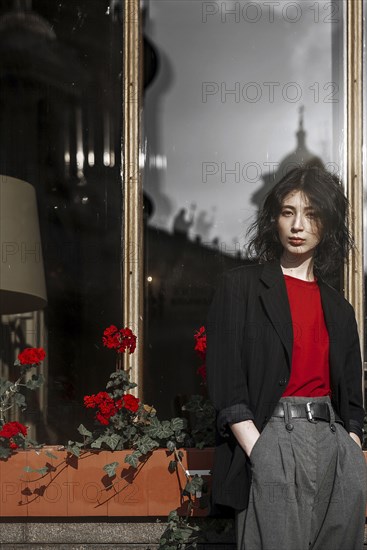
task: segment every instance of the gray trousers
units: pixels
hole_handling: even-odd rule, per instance
[[[281,401],[287,403],[305,403],[309,401],[324,401],[328,403],[331,416],[330,422],[320,420],[313,423],[305,419],[289,419],[286,408],[286,418],[271,417],[254,446],[250,456],[252,476],[248,508],[236,513],[236,533],[238,550],[362,550],[363,546],[367,489],[367,470],[363,452],[340,423],[334,423],[335,415],[329,397],[282,397]]]

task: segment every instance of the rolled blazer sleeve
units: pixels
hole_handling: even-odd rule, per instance
[[[362,382],[362,364],[359,338],[354,309],[350,305],[348,319],[346,323],[346,328],[348,336],[348,345],[345,368],[345,379],[347,388],[349,403],[349,417],[350,431],[356,433],[362,441],[363,439],[363,424],[365,412],[363,405]]]
[[[249,398],[246,380],[245,366],[243,362],[243,349],[246,306],[246,294],[243,281],[243,276],[236,269],[224,273],[220,278],[214,297],[208,312],[206,325],[207,343],[206,365],[207,371],[207,381],[209,396],[217,412],[217,425],[219,433],[224,437],[229,435],[229,424],[247,420],[253,420],[254,416],[249,406]]]

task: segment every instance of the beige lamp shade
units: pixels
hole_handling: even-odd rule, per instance
[[[9,176],[0,175],[0,237],[1,251],[0,274],[0,314],[13,314],[33,311],[43,308],[46,304],[46,290],[38,216],[35,190],[29,183]]]

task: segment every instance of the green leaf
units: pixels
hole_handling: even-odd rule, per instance
[[[161,421],[155,416],[151,418],[150,425],[144,428],[144,430],[147,435],[160,439],[167,439],[173,435],[173,431],[171,428],[169,421]]]
[[[43,476],[44,475],[45,475],[49,472],[49,468],[47,467],[46,466],[38,469],[33,468],[29,466],[25,466],[24,469],[25,472],[30,473],[37,473]]]
[[[113,477],[116,475],[116,469],[119,464],[118,462],[112,462],[114,463],[106,464],[103,468],[103,469],[111,479]]]
[[[179,520],[178,519],[178,514],[176,510],[172,510],[169,514],[167,520],[168,522],[173,521]]]
[[[84,436],[90,437],[92,436],[92,432],[91,432],[82,424],[81,423],[77,429],[80,434]]]
[[[25,438],[23,435],[23,434],[18,433],[18,434],[13,436],[14,443],[15,443],[19,446],[23,448],[24,448],[25,442]]]
[[[186,419],[185,419],[177,417],[175,418],[173,418],[170,423],[170,426],[173,431],[180,431],[186,428],[187,424],[187,423]]]
[[[24,395],[20,393],[16,393],[15,395],[14,393],[14,400],[15,404],[23,410],[25,410],[27,406],[26,404],[25,397]]]
[[[134,468],[137,468],[138,464],[138,460],[142,455],[142,453],[138,451],[135,451],[131,454],[126,456],[124,462],[130,465]]]
[[[47,467],[41,467],[43,468],[35,469],[34,471],[39,474],[42,475],[42,476],[47,474],[48,472],[49,474],[49,468]]]
[[[40,387],[44,382],[44,378],[42,374],[33,374],[31,378],[32,379],[27,380],[25,385],[26,385],[27,388],[31,390],[34,390]]]
[[[203,480],[200,476],[196,475],[190,480],[192,481],[187,482],[186,487],[185,485],[184,491],[188,494],[195,495],[197,491],[198,492],[202,491],[203,484]]]
[[[46,450],[45,452],[46,456],[52,459],[58,459],[58,457],[49,451]]]
[[[65,446],[65,449],[70,453],[77,457],[81,456],[80,455],[80,447],[75,444],[74,442],[70,441],[69,440],[68,445]]]
[[[158,442],[147,435],[145,435],[139,439],[136,443],[136,445],[138,449],[142,454],[146,454],[152,450],[160,446]]]
[[[103,437],[103,442],[111,448],[111,450],[115,450],[119,443],[121,438],[120,437],[118,434],[113,433],[112,435],[106,436]]]
[[[168,450],[172,452],[173,451],[175,450],[176,446],[176,444],[172,441],[168,440],[170,441],[167,441],[166,445]]]
[[[13,384],[9,381],[3,378],[1,378],[0,381],[0,395],[3,395]]]
[[[91,447],[94,448],[100,449],[102,444],[103,444],[104,440],[103,436],[99,437],[94,441],[91,443]]]
[[[34,447],[41,448],[45,445],[44,444],[40,444],[35,440],[27,437],[26,440],[28,445],[30,445]]]
[[[0,459],[7,459],[11,454],[11,449],[6,447],[3,447],[0,443]]]

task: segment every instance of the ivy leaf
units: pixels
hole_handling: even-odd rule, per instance
[[[184,493],[187,494],[196,495],[197,492],[201,493],[202,491],[203,484],[203,480],[201,476],[195,475],[186,485],[184,489]]]
[[[0,446],[0,459],[7,459],[11,454],[11,449],[9,448],[3,447],[1,444]]]
[[[40,444],[35,440],[32,439],[28,437],[26,439],[28,445],[30,445],[37,448],[41,448],[45,445],[44,444]]]
[[[170,440],[168,441],[167,441],[166,445],[168,450],[172,452],[173,451],[175,450],[176,446],[174,442]]]
[[[24,395],[20,393],[16,393],[14,396],[14,400],[15,404],[23,410],[25,410],[27,407]]]
[[[152,450],[158,447],[159,447],[159,443],[147,435],[144,435],[144,436],[140,438],[136,444],[141,454],[146,454]]]
[[[180,431],[186,428],[187,424],[187,423],[186,419],[185,419],[177,417],[175,418],[173,418],[170,423],[171,429],[174,431]]]
[[[43,476],[50,472],[48,467],[45,467],[47,466],[37,469],[33,468],[29,466],[25,466],[24,469],[25,472],[30,473],[37,473]]]
[[[82,424],[81,423],[77,429],[80,434],[84,436],[90,437],[92,436],[92,432],[91,432]]]
[[[119,371],[115,371],[110,374],[110,378],[113,379],[119,376],[120,376],[120,372]]]
[[[131,454],[126,456],[124,462],[128,464],[134,468],[137,468],[138,464],[138,460],[142,455],[143,454],[139,451],[135,451]]]
[[[58,457],[49,451],[45,451],[46,456],[52,459],[57,459]]]
[[[175,434],[175,438],[178,443],[183,443],[187,435],[186,433],[182,431],[183,432],[176,432]]]
[[[103,442],[113,450],[115,450],[118,445],[120,441],[120,437],[118,434],[114,434],[113,432],[113,434],[106,436],[103,437]]]
[[[101,436],[96,439],[96,440],[91,443],[91,447],[94,448],[100,449],[104,441],[104,437],[102,436]]]
[[[168,522],[173,521],[177,521],[178,519],[178,514],[176,510],[174,510],[170,512],[167,519]]]
[[[173,431],[171,428],[169,421],[164,421],[160,422],[158,418],[155,415],[151,420],[149,426],[146,427],[144,431],[148,434],[147,435],[161,439],[167,439],[173,435]]]
[[[74,455],[74,456],[79,457],[80,455],[80,447],[75,444],[74,442],[70,441],[69,440],[68,445],[65,446],[66,451]]]
[[[12,385],[13,384],[9,381],[3,378],[0,378],[0,395],[3,395]]]
[[[42,374],[33,374],[31,378],[32,379],[27,380],[25,385],[26,385],[27,388],[31,390],[34,390],[40,387],[44,382],[44,378]]]
[[[103,468],[103,469],[111,479],[113,477],[116,475],[116,469],[119,464],[118,462],[112,462],[114,463],[106,464]]]

